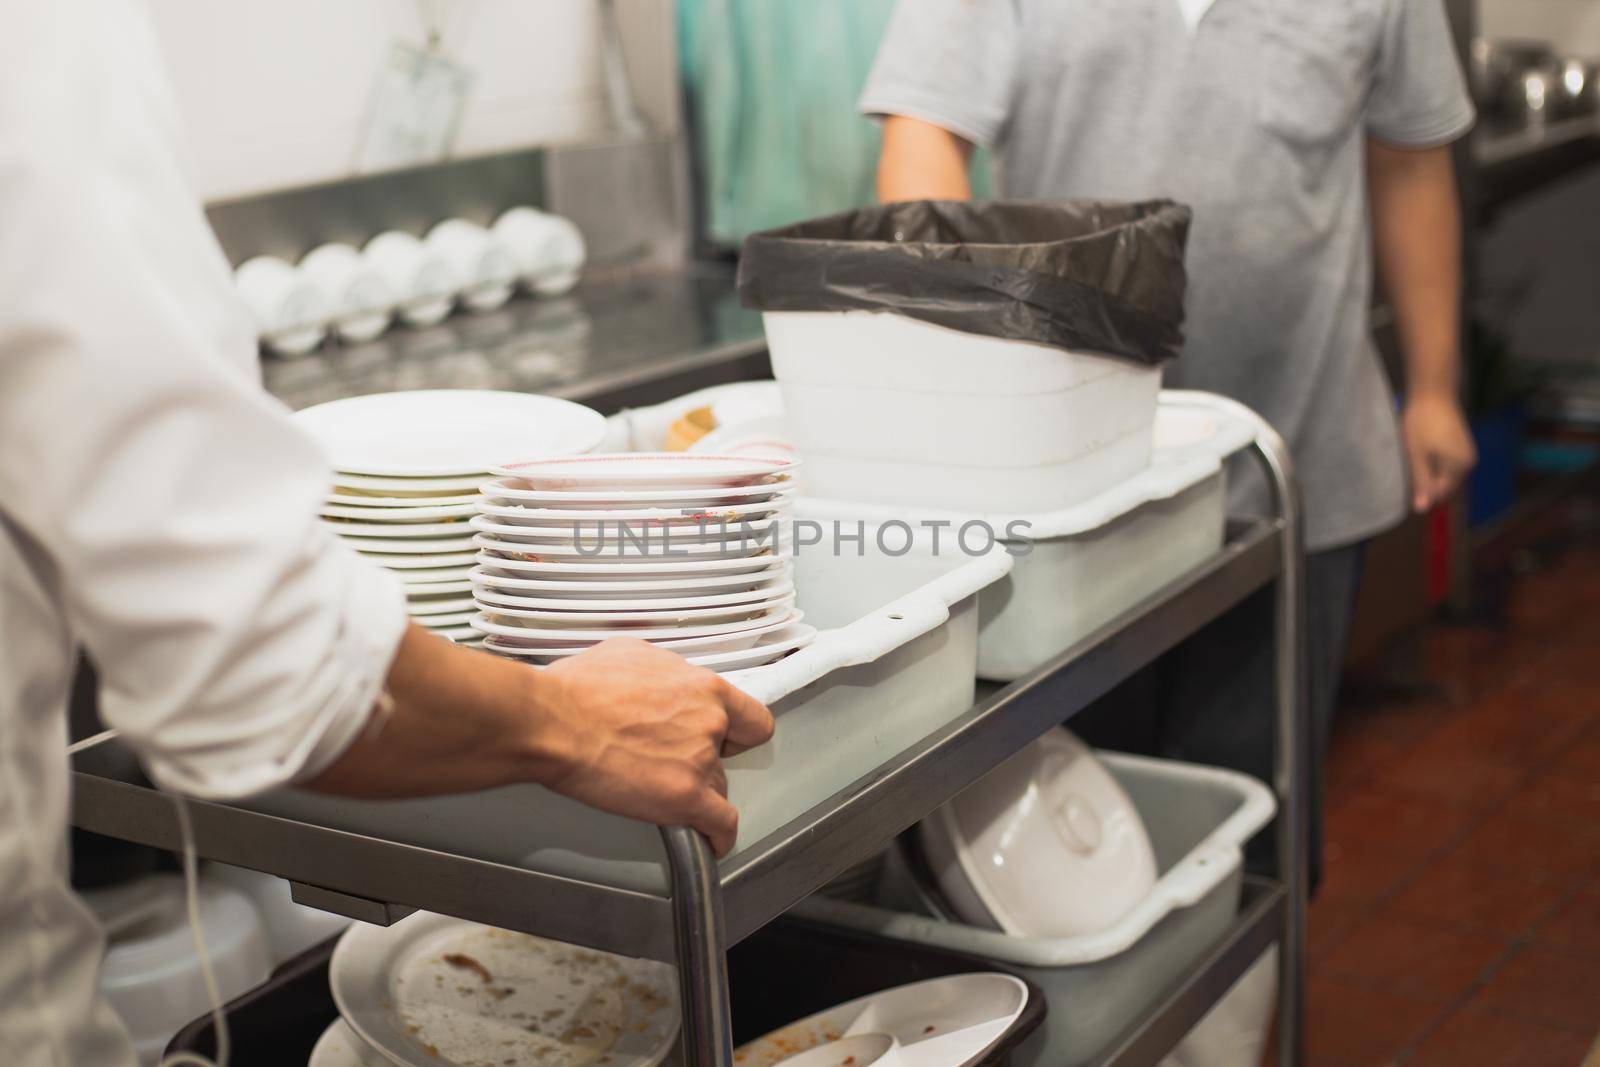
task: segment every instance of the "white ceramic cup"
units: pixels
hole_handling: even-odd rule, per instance
[[[435,225],[424,238],[425,245],[447,263],[456,276],[462,280],[461,299],[468,308],[475,311],[488,311],[502,306],[511,296],[518,273],[514,257],[504,243],[483,226],[461,219],[449,219]]]
[[[415,236],[401,231],[387,231],[369,240],[361,253],[367,263],[388,285],[396,295],[398,317],[412,327],[424,327],[437,324],[448,316],[462,285],[449,263]]]
[[[301,259],[298,270],[316,288],[332,313],[332,328],[341,339],[357,343],[373,340],[387,329],[398,301],[395,290],[384,276],[356,249],[348,244],[330,243],[317,247]]]
[[[520,279],[529,289],[543,296],[556,296],[570,291],[577,283],[586,259],[586,246],[580,230],[570,220],[526,206],[518,206],[507,210],[493,223],[492,232],[503,241],[515,258]]]
[[[276,257],[258,256],[245,261],[234,272],[235,289],[256,323],[258,339],[274,354],[291,357],[304,355],[315,349],[325,336],[329,309],[317,287],[290,263]]]

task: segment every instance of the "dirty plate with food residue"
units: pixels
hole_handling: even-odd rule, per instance
[[[387,928],[356,923],[341,938],[332,958],[330,984],[342,1017],[363,1040],[396,1063],[424,1067],[502,1067],[507,1064],[564,1067],[654,1067],[672,1050],[680,1019],[673,969],[657,962],[631,959],[428,913],[417,913]]]
[[[888,989],[826,1010],[775,1030],[737,1049],[734,1056],[734,1067],[772,1067],[799,1054],[858,1035],[881,1034],[893,1038],[897,1067],[958,1067],[973,1061],[1007,1033],[1026,1007],[1029,996],[1027,984],[1012,976],[990,971],[943,977]],[[839,1067],[861,1067],[859,1055],[841,1044]],[[843,1062],[855,1056],[857,1064]]]

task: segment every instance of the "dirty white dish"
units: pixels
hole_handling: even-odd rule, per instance
[[[726,487],[759,484],[776,477],[792,474],[799,465],[797,460],[772,460],[747,457],[668,453],[621,453],[539,459],[491,467],[492,473],[500,477],[518,479],[520,484],[532,489],[578,490],[600,488],[619,488]]]
[[[605,1059],[610,1067],[654,1067],[672,1050],[680,1018],[673,969],[657,962],[626,958],[419,911],[388,928],[356,923],[341,937],[331,960],[329,983],[340,1014],[358,1037],[397,1064],[431,1067],[485,1063],[536,1063],[544,1067],[584,1067]]]
[[[768,621],[759,626],[729,633],[717,633],[687,638],[667,638],[645,639],[659,647],[683,653],[699,655],[753,648],[766,636],[800,623],[805,614],[797,609]],[[515,656],[558,656],[573,655],[592,647],[593,641],[529,639],[520,635],[525,631],[519,631],[517,636],[496,635],[485,638],[485,647],[500,653]]]
[[[392,1062],[366,1044],[342,1019],[336,1019],[325,1031],[314,1047],[306,1067],[393,1067]]]
[[[647,538],[632,539],[608,537],[602,542],[586,542],[581,545],[554,543],[527,544],[505,542],[480,534],[473,540],[480,550],[478,562],[495,567],[502,560],[535,563],[553,561],[651,565],[662,560],[693,562],[717,559],[767,558],[775,552],[773,541],[708,541],[657,531]]]
[[[468,519],[476,514],[476,507],[473,503],[442,505],[420,504],[414,507],[390,508],[355,507],[342,505],[324,504],[319,513],[322,517],[366,523],[409,524],[429,523],[449,519]]]
[[[493,517],[479,515],[470,520],[468,528],[483,535],[483,541],[522,544],[578,543],[592,555],[603,555],[608,542],[624,540],[637,545],[636,555],[650,548],[749,540],[771,541],[782,534],[781,516],[727,524],[719,523],[654,526],[628,520],[617,522],[592,522],[580,527],[525,526],[496,522]]]
[[[937,978],[892,988],[842,1004],[780,1028],[735,1050],[735,1061],[741,1067],[774,1067],[788,1058],[837,1040],[864,1034],[884,1034],[896,1040],[901,1067],[958,1067],[976,1060],[1008,1031],[1027,1006],[1028,988],[1019,978],[992,972],[981,972]]]
[[[395,392],[340,399],[300,410],[292,417],[320,444],[336,470],[364,476],[446,478],[480,473],[507,456],[535,454],[566,455],[588,452],[606,435],[606,420],[592,409],[558,398],[511,392],[448,389]]]
[[[488,590],[478,589],[474,593],[480,610],[492,621],[505,622],[525,620],[542,628],[595,628],[609,624],[640,628],[706,622],[714,620],[742,621],[756,614],[792,606],[795,599],[791,583],[758,600],[710,607],[659,609],[654,606],[657,602],[647,600],[630,602],[632,607],[616,610],[574,610],[570,607],[551,610],[519,607],[519,598],[505,597]]]
[[[752,485],[698,489],[684,487],[663,489],[541,490],[517,488],[515,479],[499,479],[481,487],[484,495],[533,507],[559,509],[600,509],[657,508],[661,509],[702,508],[728,503],[754,502],[792,497],[794,486],[790,480]]]
[[[802,624],[786,627],[763,638],[748,649],[705,653],[683,652],[691,663],[720,671],[740,670],[764,665],[813,643],[818,632],[815,627]]]
[[[368,523],[351,520],[331,519],[324,522],[328,528],[343,537],[353,538],[408,539],[434,539],[451,535],[470,535],[470,526],[464,521],[428,523]]]
[[[455,568],[446,568],[436,572],[397,572],[397,576],[401,579],[408,597],[430,597],[442,594],[470,593],[472,587],[471,583],[465,576],[471,568],[461,568],[459,578]],[[435,573],[443,575],[442,577],[433,577]]]
[[[791,556],[787,553],[769,553],[743,557],[705,558],[687,560],[646,558],[625,562],[560,559],[538,562],[481,554],[478,561],[487,574],[541,578],[569,578],[593,581],[633,582],[644,577],[677,578],[718,575],[725,576],[763,572]]]
[[[748,618],[721,619],[713,623],[695,623],[673,626],[635,626],[624,623],[614,623],[589,628],[536,625],[521,626],[504,624],[487,617],[475,618],[470,625],[486,634],[566,645],[582,641],[601,641],[612,637],[625,636],[642,640],[665,639],[678,639],[728,634],[763,626],[789,615],[790,605],[781,603],[769,611],[755,614]]]
[[[792,510],[792,502],[788,499],[722,504],[712,507],[617,509],[558,509],[536,508],[500,503],[485,488],[485,498],[476,506],[482,515],[496,518],[503,524],[523,526],[564,527],[604,524],[611,527],[620,522],[634,527],[716,525],[735,526]]]
[[[705,576],[656,580],[649,576],[627,581],[545,580],[496,574],[486,567],[476,567],[470,576],[474,584],[534,597],[573,599],[587,599],[613,597],[656,598],[712,595],[719,592],[756,589],[788,576],[790,570],[780,564],[773,564],[762,570],[742,574]]]
[[[474,582],[476,593],[483,602],[537,610],[554,610],[589,613],[599,611],[638,610],[647,604],[653,610],[693,609],[752,603],[777,595],[792,592],[794,587],[786,572],[756,584],[745,584],[734,589],[701,593],[678,591],[640,593],[632,587],[614,587],[598,593],[590,591],[575,595],[552,596],[545,593],[503,588],[492,584],[497,580],[475,572],[468,578]]]
[[[1014,936],[1041,938],[1082,936],[1107,930],[1150,893],[1157,879],[1156,863],[1149,837],[1131,799],[1095,756],[1070,732],[1059,728],[1043,736],[957,796],[919,826],[926,857],[951,905],[965,923],[997,927]]]
[[[507,592],[475,584],[475,597],[484,612],[513,614],[519,618],[545,618],[594,622],[614,620],[634,621],[655,618],[678,620],[712,618],[765,608],[784,600],[792,601],[794,593],[793,581],[784,580],[756,590],[688,598],[634,598],[622,597],[600,600],[530,598],[514,592]]]

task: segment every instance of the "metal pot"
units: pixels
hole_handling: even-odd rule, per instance
[[[1508,121],[1535,124],[1555,118],[1563,82],[1563,66],[1548,43],[1532,41],[1492,41],[1477,39],[1472,44],[1472,82],[1480,109],[1488,116]]]

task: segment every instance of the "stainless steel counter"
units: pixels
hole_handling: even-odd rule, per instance
[[[704,265],[677,271],[639,273],[586,283],[565,298],[547,299],[519,298],[500,310],[484,314],[458,313],[437,327],[419,330],[396,326],[375,342],[357,346],[329,345],[322,351],[298,360],[264,359],[263,375],[266,388],[294,409],[344,397],[386,391],[437,388],[483,388],[545,393],[584,401],[604,411],[670,398],[702,385],[769,375],[759,314],[740,307],[730,266]]]

